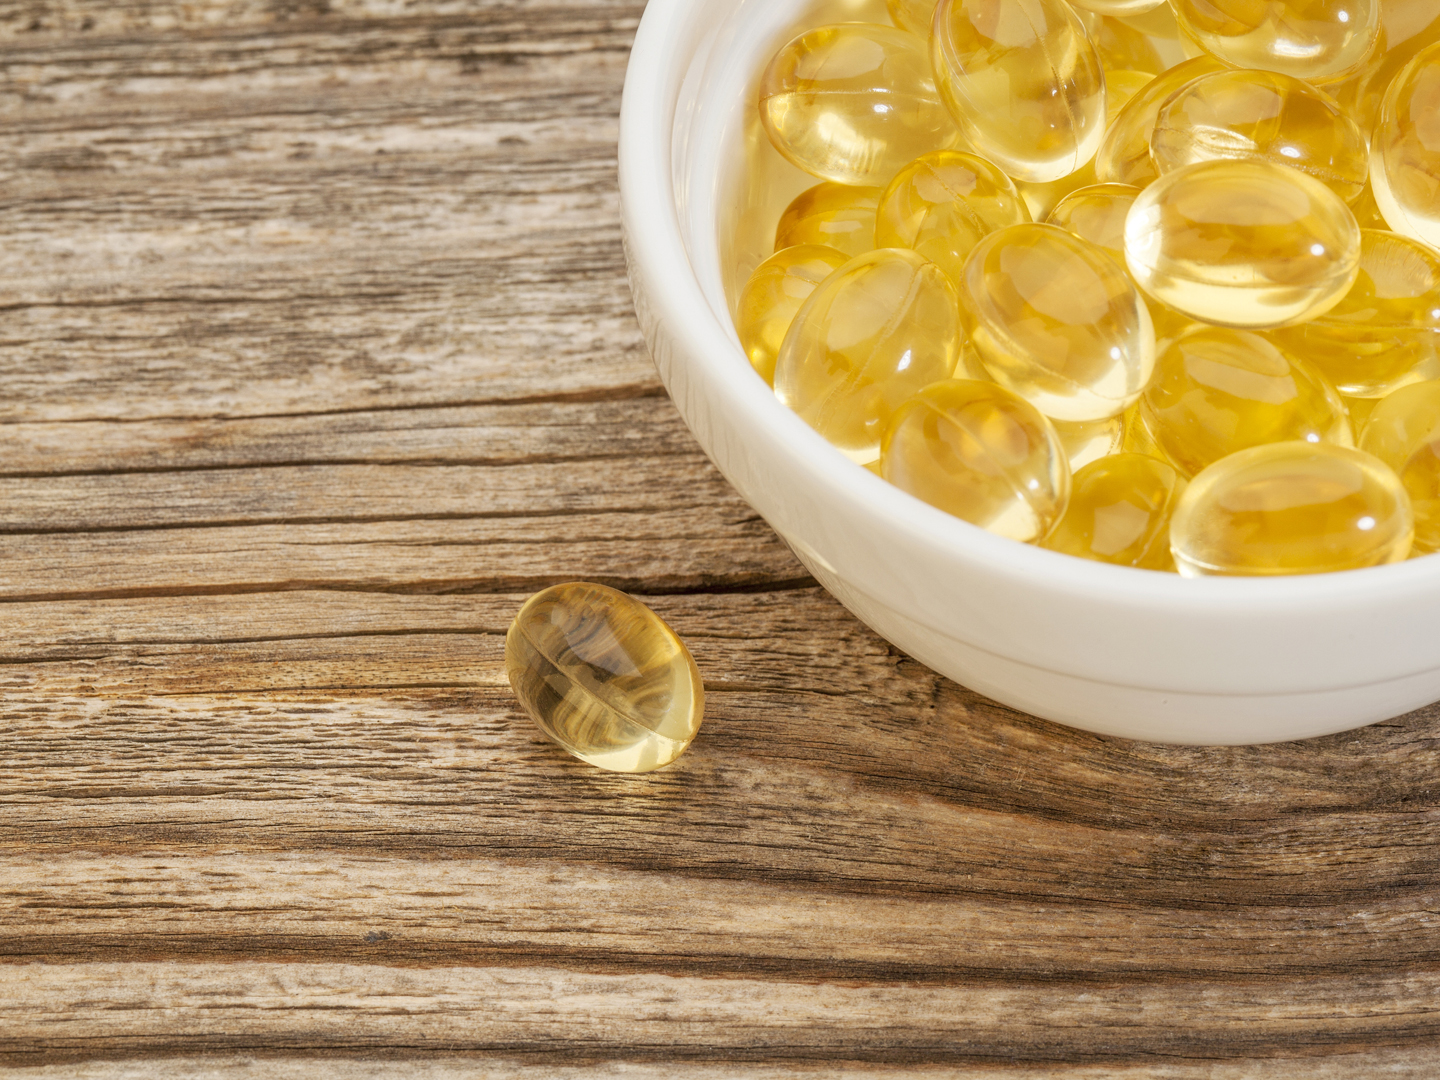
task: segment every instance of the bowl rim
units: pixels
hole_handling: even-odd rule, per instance
[[[684,47],[690,14],[708,0],[649,0],[638,27],[624,82],[618,148],[621,206],[632,275],[642,275],[646,301],[690,362],[704,367],[706,390],[722,398],[717,414],[735,411],[753,418],[771,452],[786,455],[810,489],[856,504],[882,532],[897,531],[940,561],[965,562],[988,573],[1077,597],[1144,608],[1164,607],[1180,615],[1250,610],[1301,615],[1329,609],[1413,601],[1417,593],[1440,593],[1440,557],[1424,557],[1388,565],[1320,574],[1261,577],[1186,577],[1086,560],[1000,537],[937,509],[896,488],[850,460],[783,405],[751,369],[731,326],[721,322],[705,295],[691,261],[676,198],[672,148],[678,93],[694,54]],[[751,377],[734,379],[737,370]]]

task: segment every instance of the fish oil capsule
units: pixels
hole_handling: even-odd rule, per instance
[[[1109,125],[1094,160],[1096,182],[1125,184],[1144,187],[1159,176],[1150,156],[1150,140],[1160,109],[1170,97],[1196,78],[1224,67],[1215,59],[1205,56],[1185,61],[1171,68],[1139,89]]]
[[[800,309],[780,349],[775,374],[776,395],[824,437],[860,464],[874,459],[893,410],[922,387],[952,375],[963,338],[955,289],[939,268],[911,250],[883,248],[851,260],[824,281]]]
[[[1362,229],[1360,269],[1354,285],[1337,306],[1320,317],[1300,325],[1271,332],[1272,338],[1295,354],[1306,357],[1345,397],[1381,397],[1408,383],[1440,376],[1440,254],[1425,244],[1395,233]]]
[[[1162,175],[1198,161],[1225,159],[1262,160],[1298,169],[1327,185],[1348,204],[1355,201],[1363,191],[1368,173],[1368,150],[1364,134],[1330,96],[1293,77],[1268,71],[1232,70],[1204,75],[1180,90],[1160,109],[1151,139],[1152,161]]]
[[[1353,442],[1344,405],[1332,387],[1299,358],[1289,356],[1259,334],[1209,326],[1186,334],[1171,344],[1157,362],[1156,377],[1141,399],[1141,418],[1164,456],[1188,475],[1194,475],[1212,463],[1238,451],[1270,442],[1302,440],[1349,446]]]
[[[1170,3],[1162,3],[1145,12],[1113,17],[1131,29],[1151,39],[1167,42],[1181,42],[1182,35]]]
[[[898,27],[929,40],[936,0],[887,0],[887,9],[892,19]]]
[[[823,245],[853,257],[875,249],[875,220],[882,189],[875,187],[858,187],[826,182],[802,192],[783,212],[776,230],[775,252],[797,245]]]
[[[1371,146],[1370,178],[1375,200],[1390,229],[1434,246],[1440,246],[1440,42],[1421,51],[1397,76],[1385,95]]]
[[[1070,475],[1064,451],[1050,423],[1028,402],[992,383],[953,379],[929,385],[898,408],[885,434],[881,455],[881,474],[887,481],[938,508],[999,535],[1026,543],[1044,537],[1062,511],[1068,494]]]
[[[512,622],[505,640],[506,675],[522,707],[548,737],[575,756],[595,766],[617,772],[644,773],[672,763],[697,735],[703,716],[704,691],[698,669],[682,641],[652,610],[625,594],[595,583],[569,583],[548,588],[529,599]]]
[[[1087,162],[1081,169],[1057,180],[1043,183],[1017,182],[1016,187],[1028,210],[1030,218],[1035,221],[1044,221],[1060,201],[1070,194],[1083,188],[1092,186],[1096,184],[1093,162]]]
[[[1440,40],[1440,5],[1433,0],[1382,0],[1380,9],[1381,37],[1374,51],[1358,71],[1343,82],[1328,88],[1345,110],[1367,134],[1374,131],[1384,94],[1401,70],[1422,50]]]
[[[955,135],[954,124],[937,94],[924,41],[893,27],[859,23],[823,26],[800,35],[780,50],[761,78],[760,105],[762,124],[776,149],[798,167],[822,179],[857,186],[883,185],[904,165],[928,150],[949,145]]]
[[[1030,219],[1011,179],[989,161],[971,154],[954,151],[939,151],[922,156],[899,172],[883,194],[875,217],[874,236],[878,247],[911,248],[938,265],[958,284],[966,256],[980,238],[1006,226]]]
[[[1154,335],[1147,309],[1122,268],[1105,251],[1054,225],[1028,223],[1009,227],[985,238],[972,251],[965,266],[961,299],[966,328],[987,370],[998,383],[1025,398],[1052,419],[1076,421],[1094,420],[1119,414],[1140,395],[1154,367]]]
[[[1102,184],[1082,188],[1069,194],[1057,204],[1046,219],[1048,223],[1056,225],[1107,251],[1123,265],[1124,261],[1124,234],[1126,215],[1140,192],[1140,188],[1119,184]]]
[[[1065,451],[1072,473],[1101,458],[1120,451],[1124,432],[1124,421],[1123,414],[1092,421],[1051,421]]]
[[[1127,215],[1126,261],[1135,281],[1146,293],[1185,315],[1218,325],[1245,328],[1268,328],[1297,323],[1324,313],[1340,301],[1353,284],[1359,267],[1360,231],[1348,207],[1330,188],[1302,172],[1266,162],[1226,160],[1196,163],[1165,175],[1142,192]]]
[[[776,359],[783,340],[800,308],[822,281],[848,261],[847,256],[832,248],[816,245],[800,245],[779,251],[760,265],[747,281],[738,303],[736,323],[741,342],[754,369],[769,384],[773,385]]]
[[[1170,519],[1187,483],[1171,465],[1143,454],[1121,453],[1091,462],[1074,474],[1066,511],[1042,545],[1052,550],[1101,562],[1152,570],[1168,570],[1174,568],[1169,546]]]
[[[968,144],[1017,180],[1045,183],[1076,171],[1092,157],[1104,133],[1105,87],[1101,62],[1079,18],[1063,0],[939,0],[933,26],[931,54],[938,87]]]
[[[1379,33],[1380,0],[1282,0],[1262,4],[1251,0],[1171,0],[1182,33],[1202,49],[1233,67],[1265,69],[1312,81],[1337,81],[1359,68],[1372,51]]]
[[[1375,457],[1352,448],[1304,442],[1280,442],[1245,450],[1216,462],[1196,477],[1182,495],[1171,522],[1171,551],[1182,576],[1268,576],[1330,572],[1400,562],[1409,554],[1414,530],[1410,500],[1393,471]]]
[[[1403,388],[1379,401],[1372,412],[1360,442],[1360,448],[1381,460],[1397,474],[1411,501],[1415,518],[1415,550],[1428,553],[1440,550],[1440,381],[1428,381]]]
[[[1145,34],[1114,18],[1074,5],[1107,74],[1121,70],[1139,71],[1156,77],[1164,72],[1168,66]]]

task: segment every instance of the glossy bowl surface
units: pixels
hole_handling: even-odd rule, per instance
[[[739,492],[776,529],[820,582],[851,611],[899,648],[948,677],[1015,708],[1094,732],[1173,743],[1246,744],[1315,736],[1386,719],[1440,699],[1440,557],[1336,574],[1270,579],[1191,579],[1094,563],[1002,539],[923,504],[854,464],[779,403],[748,363],[730,319],[721,251],[747,193],[738,169],[756,75],[808,7],[807,0],[650,0],[638,32],[625,84],[619,156],[627,261],[640,323],[664,383],[700,445]]]

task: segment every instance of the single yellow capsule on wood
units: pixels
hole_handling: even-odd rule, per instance
[[[826,182],[802,192],[783,212],[776,229],[775,252],[798,245],[822,245],[844,253],[848,259],[875,249],[876,212],[882,192],[879,187],[858,187]]]
[[[954,124],[938,96],[924,41],[893,27],[858,22],[820,27],[800,35],[780,50],[762,76],[760,91],[761,120],[775,148],[798,167],[822,179],[858,186],[883,185],[906,163],[932,149],[949,145],[955,137]]]
[[[938,87],[968,144],[1015,179],[1036,182],[1052,181],[1075,171],[1091,159],[1104,133],[1105,87],[1101,62],[1078,16],[1061,0],[941,0],[936,10],[931,43],[932,60]]]
[[[1124,235],[1126,216],[1141,190],[1137,187],[1119,184],[1100,184],[1082,188],[1064,197],[1050,213],[1046,220],[1103,249],[1124,265]]]
[[[1421,51],[1397,76],[1384,97],[1379,120],[1371,143],[1370,178],[1375,200],[1391,230],[1440,248],[1440,42]]]
[[[1025,398],[1051,418],[1076,421],[1093,420],[1119,414],[1138,397],[1149,380],[1154,366],[1154,336],[1147,308],[1123,270],[1105,251],[1054,225],[1028,223],[1009,227],[984,238],[972,251],[965,267],[961,300],[967,330],[987,370],[996,382]]]
[[[1138,90],[1109,124],[1095,158],[1094,168],[1097,182],[1127,184],[1143,188],[1159,176],[1150,157],[1150,141],[1160,109],[1170,97],[1196,78],[1224,67],[1215,59],[1205,56],[1187,60],[1169,69]]]
[[[1304,442],[1281,442],[1249,449],[1220,460],[1194,478],[1180,500],[1171,523],[1171,550],[1181,575],[1273,576],[1341,571],[1402,561],[1410,552],[1414,530],[1410,500],[1395,473],[1377,458],[1352,448]]]
[[[881,454],[881,475],[889,482],[936,507],[997,534],[1027,543],[1043,537],[1060,515],[1068,495],[1070,476],[1063,447],[1049,421],[1027,402],[993,383],[965,380],[948,380],[928,386],[898,408],[887,430]]]
[[[578,758],[604,769],[629,773],[645,773],[672,763],[695,738],[703,717],[704,687],[693,659],[681,640],[653,611],[622,592],[589,582],[553,586],[531,597],[516,616],[505,638],[506,675],[522,707],[547,736]]]
[[[885,191],[875,216],[874,237],[878,247],[910,248],[938,265],[958,284],[966,257],[979,239],[1003,227],[1029,220],[1029,215],[1011,179],[985,159],[959,151],[938,151],[922,156],[899,172]]]
[[[1370,55],[1379,35],[1380,0],[1171,0],[1181,31],[1196,45],[1233,67],[1270,70],[1310,81],[1338,81],[1359,68]]]
[[[1440,377],[1440,253],[1420,242],[1395,233],[1365,229],[1362,233],[1360,269],[1354,285],[1339,303],[1323,315],[1300,325],[1270,332],[1273,339],[1297,355],[1304,356],[1344,397],[1381,397],[1408,383]]]
[[[832,248],[815,245],[800,245],[779,251],[756,268],[742,291],[737,308],[736,326],[741,342],[754,369],[769,384],[773,385],[775,364],[782,343],[798,311],[822,281],[848,261],[848,257]]]
[[[1170,520],[1187,483],[1171,465],[1152,457],[1134,453],[1122,453],[1092,461],[1073,475],[1070,498],[1063,516],[1043,544],[1049,549],[1087,559],[1150,570],[1169,570],[1174,567],[1169,545]]]
[[[1415,549],[1426,553],[1440,550],[1440,381],[1428,381],[1403,388],[1383,399],[1376,405],[1364,430],[1359,447],[1387,464],[1398,476],[1412,503],[1415,519]]]
[[[898,27],[924,38],[928,41],[930,35],[936,0],[887,0],[887,9],[892,19]]]
[[[1348,204],[1356,201],[1364,189],[1368,172],[1368,148],[1364,134],[1330,96],[1293,77],[1268,71],[1228,70],[1202,76],[1181,89],[1160,109],[1151,139],[1152,161],[1162,175],[1198,161],[1226,159],[1261,160],[1298,169],[1327,185]]]
[[[1146,293],[1183,314],[1217,325],[1253,329],[1283,326],[1316,317],[1336,305],[1353,286],[1359,267],[1361,233],[1348,207],[1330,188],[1301,172],[1265,161],[1205,161],[1168,174],[1146,188],[1131,207],[1126,226],[1126,262],[1135,281]]]
[[[907,249],[879,249],[851,260],[825,280],[799,310],[777,358],[774,387],[778,398],[834,445],[862,465],[878,455],[881,438],[895,408],[924,386],[952,375],[963,339],[955,290],[939,267]]]
[[[1212,463],[1241,450],[1271,442],[1301,440],[1348,446],[1354,443],[1343,402],[1325,379],[1297,357],[1287,355],[1259,334],[1209,326],[1186,334],[1171,344],[1157,362],[1156,377],[1141,399],[1141,417],[1163,455],[1187,474],[1193,476]]]

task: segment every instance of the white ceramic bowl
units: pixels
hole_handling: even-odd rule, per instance
[[[732,325],[722,282],[720,229],[742,197],[734,176],[754,76],[807,5],[806,0],[648,0],[625,82],[619,155],[627,257],[638,317],[664,383],[700,445],[745,499],[776,529],[820,582],[851,611],[895,645],[940,673],[1008,705],[1061,723],[1109,734],[1174,743],[1243,744],[1308,737],[1364,725],[1440,700],[1440,556],[1338,574],[1266,579],[1190,579],[1087,562],[996,537],[912,498],[848,460],[781,404],[750,368]]]

